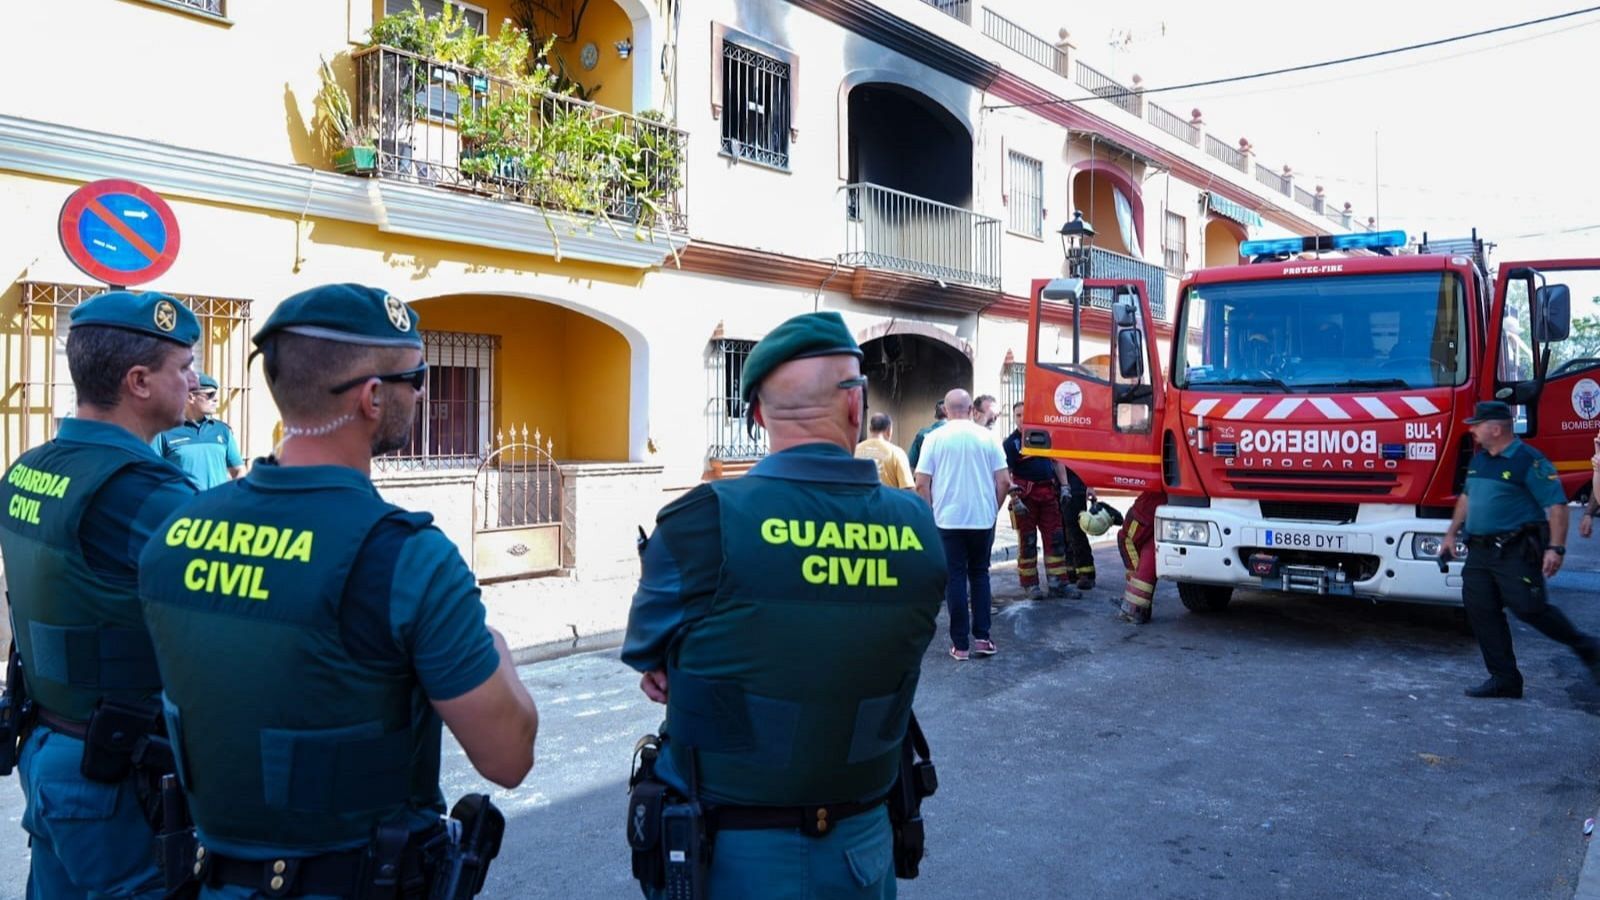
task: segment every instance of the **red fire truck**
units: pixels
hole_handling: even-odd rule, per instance
[[[1600,301],[1600,258],[1501,263],[1491,277],[1479,239],[1426,243],[1408,253],[1403,231],[1248,242],[1240,250],[1253,264],[1203,269],[1183,278],[1171,319],[1152,309],[1147,287],[1138,281],[1059,279],[1034,282],[1023,432],[1027,453],[1061,458],[1091,486],[1106,492],[1166,491],[1156,527],[1157,574],[1177,583],[1183,604],[1193,611],[1220,611],[1239,588],[1459,605],[1461,565],[1439,567],[1442,540],[1474,446],[1463,422],[1477,400],[1500,399],[1514,405],[1517,432],[1554,461],[1569,498],[1587,492],[1594,435],[1600,432],[1600,352],[1593,323],[1574,335],[1570,298]],[[1087,333],[1110,336],[1108,352],[1085,355]]]

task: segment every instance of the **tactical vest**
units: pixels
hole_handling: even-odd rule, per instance
[[[167,464],[120,447],[65,445],[53,441],[24,453],[7,473],[0,491],[7,512],[0,516],[0,549],[4,558],[16,640],[32,697],[42,708],[66,718],[85,722],[103,697],[134,703],[151,697],[161,690],[161,680],[134,586],[118,586],[93,571],[84,556],[78,533],[89,502],[114,475],[126,468],[146,464],[166,470]]]
[[[350,655],[340,633],[340,607],[350,571],[371,530],[385,518],[402,517],[418,528],[432,517],[406,513],[364,488],[291,490],[259,487],[247,478],[204,492],[152,538],[140,562],[140,594],[165,680],[164,709],[192,815],[203,840],[320,852],[357,846],[371,838],[375,824],[407,811],[442,805],[438,784],[440,723],[409,672],[390,673]]]
[[[671,769],[686,777],[695,763],[701,799],[728,804],[782,806],[873,800],[884,795],[898,775],[899,754],[924,653],[932,636],[945,582],[942,544],[930,513],[911,493],[877,486],[792,481],[751,475],[741,479],[711,483],[719,502],[723,565],[717,590],[704,617],[690,623],[669,655],[668,752]]]

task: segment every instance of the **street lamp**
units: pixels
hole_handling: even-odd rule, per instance
[[[1063,225],[1059,232],[1062,242],[1063,252],[1068,264],[1068,272],[1071,277],[1087,277],[1087,254],[1078,252],[1087,243],[1091,243],[1096,233],[1090,224],[1083,220],[1081,211],[1074,211],[1072,219]]]

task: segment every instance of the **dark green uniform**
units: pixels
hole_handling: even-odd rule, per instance
[[[0,492],[9,514],[0,519],[0,547],[3,551],[16,638],[33,698],[50,719],[34,729],[24,744],[19,772],[27,802],[23,823],[31,838],[30,897],[161,895],[153,856],[154,831],[142,812],[137,775],[120,784],[100,784],[81,776],[82,728],[103,696],[130,702],[154,698],[162,684],[136,595],[135,560],[161,519],[195,493],[182,474],[157,457],[146,443],[119,426],[81,419],[64,420],[56,439],[22,455],[7,473]]]
[[[1542,567],[1546,546],[1547,507],[1567,503],[1555,468],[1541,452],[1515,438],[1498,456],[1481,449],[1472,458],[1463,490],[1469,496],[1465,528],[1469,549],[1463,572],[1463,603],[1489,672],[1498,685],[1519,691],[1522,683],[1503,609],[1507,609],[1546,635],[1570,647],[1589,665],[1600,661],[1600,641],[1577,630],[1560,610],[1548,603]]]
[[[633,605],[621,658],[639,671],[667,670],[669,691],[661,778],[687,792],[690,765],[697,766],[699,797],[714,808],[725,807],[790,807],[877,801],[893,783],[922,658],[931,639],[943,589],[945,565],[938,532],[926,504],[907,492],[882,487],[873,464],[830,444],[812,444],[773,454],[740,479],[701,486],[662,511],[644,554],[643,575]],[[797,829],[719,830],[710,875],[711,897],[893,897],[895,889],[887,814],[881,805],[811,837]]]

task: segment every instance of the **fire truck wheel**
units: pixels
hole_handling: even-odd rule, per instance
[[[1180,600],[1189,611],[1202,614],[1221,612],[1227,607],[1231,599],[1232,587],[1196,583],[1178,582],[1177,586]]]

